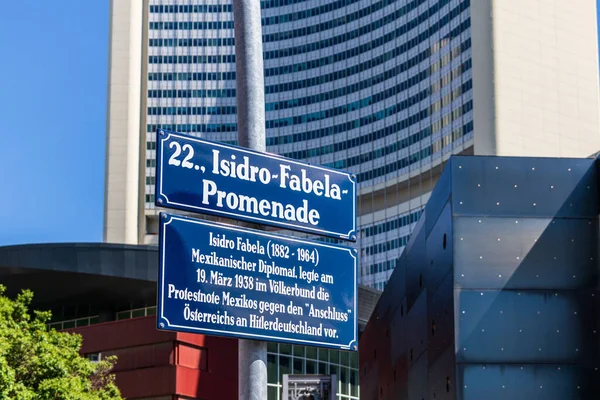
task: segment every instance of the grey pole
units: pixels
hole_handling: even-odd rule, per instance
[[[259,151],[266,151],[264,84],[263,54],[260,6],[260,0],[233,0],[235,49],[238,132],[238,142],[240,146]],[[267,342],[238,339],[238,392],[240,400],[267,400]]]
[[[265,117],[263,53],[260,7],[260,0],[233,0],[236,71],[237,105],[238,127],[238,137],[239,145],[259,151],[266,151],[265,126]]]

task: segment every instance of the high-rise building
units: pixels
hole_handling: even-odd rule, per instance
[[[389,277],[440,173],[442,165],[452,154],[576,157],[587,156],[600,149],[596,3],[590,0],[261,0],[264,51],[267,148],[269,152],[355,172],[359,178],[359,217],[360,283],[381,289]],[[236,143],[236,91],[232,0],[111,0],[105,219],[105,241],[149,244],[157,242],[157,211],[154,206],[155,132],[160,127],[229,143]]]

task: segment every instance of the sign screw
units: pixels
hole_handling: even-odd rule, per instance
[[[167,219],[168,218],[167,214],[162,213],[162,215],[163,219]]]
[[[356,179],[357,175],[356,177],[356,174],[352,174],[352,178],[355,179]]]
[[[352,240],[356,240],[356,235],[352,235],[351,238]]]
[[[164,201],[160,198],[156,201],[160,204],[164,203],[162,202]]]
[[[357,350],[357,346],[355,345],[353,345],[353,349],[356,350]]]
[[[164,131],[163,130],[159,130],[159,135],[164,135]]]
[[[357,249],[353,249],[353,251],[356,255],[357,253]]]
[[[159,324],[160,328],[164,328],[164,323],[161,323]]]

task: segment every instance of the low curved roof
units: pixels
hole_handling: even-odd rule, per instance
[[[0,247],[0,284],[6,285],[8,296],[14,296],[24,288],[31,289],[34,293],[34,304],[51,305],[57,302],[74,304],[83,303],[98,305],[129,303],[135,304],[156,301],[156,282],[158,263],[158,248],[150,246],[98,243],[49,243],[47,244],[31,244]]]

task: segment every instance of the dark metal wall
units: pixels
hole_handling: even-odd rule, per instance
[[[600,306],[598,248],[598,170],[594,159],[567,159],[457,156],[449,161],[373,314],[359,343],[361,399],[591,399],[600,397]]]

